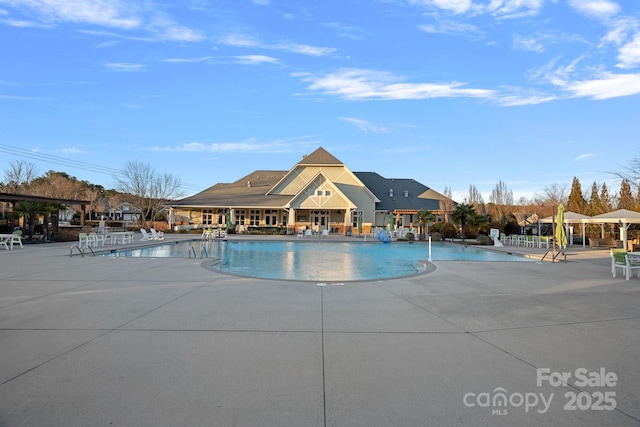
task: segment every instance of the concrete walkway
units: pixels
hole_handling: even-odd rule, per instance
[[[0,426],[284,426],[299,427],[452,426],[640,426],[640,280],[611,276],[607,250],[569,249],[567,263],[521,263],[435,262],[434,272],[403,279],[369,282],[346,282],[344,286],[239,278],[202,269],[200,259],[69,257],[69,243],[27,245],[12,251],[0,251]],[[566,385],[545,375],[543,370],[565,373]],[[535,249],[509,247],[500,249],[542,255]],[[167,241],[185,236],[167,236]]]

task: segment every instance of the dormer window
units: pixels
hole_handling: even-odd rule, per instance
[[[405,190],[404,193],[404,197],[407,198],[408,198],[409,194],[408,190]]]
[[[389,197],[393,197],[394,194],[393,189],[390,189],[389,192]]]

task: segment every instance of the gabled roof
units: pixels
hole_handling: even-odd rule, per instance
[[[422,209],[431,210],[436,210],[440,209],[439,199],[433,198],[424,198],[424,195],[429,193],[430,188],[412,179],[391,179],[385,178],[374,172],[353,172],[373,194],[380,200],[376,205],[376,210],[389,211],[406,209],[409,210],[418,210]],[[407,197],[404,196],[407,191]]]
[[[314,178],[308,182],[306,186],[301,189],[290,201],[286,206],[288,209],[293,204],[301,197],[306,198],[306,194],[311,187],[315,186],[319,178],[325,183],[332,189],[334,193],[332,197],[337,197],[344,201],[349,209],[356,208],[356,205],[350,200],[346,194],[344,194],[336,184],[328,179],[322,172],[318,172]]]
[[[344,165],[343,163],[323,148],[319,146],[319,148],[309,155],[305,155],[298,165]]]
[[[232,183],[219,183],[197,194],[171,203],[172,206],[197,207],[220,206],[249,207],[280,207],[287,203],[291,196],[285,196],[273,195],[265,197],[266,192],[285,175],[288,171],[259,170],[247,175]]]

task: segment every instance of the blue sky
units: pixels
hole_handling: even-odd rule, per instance
[[[461,202],[472,183],[483,193],[486,202],[499,179],[505,182],[516,198],[531,197],[553,183],[569,186],[576,175],[585,189],[605,181],[613,193],[620,185],[610,171],[621,171],[638,153],[640,106],[640,3],[636,0],[333,0],[318,1],[240,0],[185,0],[178,2],[99,0],[0,0],[0,156],[4,165],[19,159],[34,163],[41,173],[54,169],[111,189],[115,186],[114,174],[130,161],[150,164],[157,170],[181,177],[186,196],[220,182],[231,182],[256,169],[287,170],[319,146],[324,147],[354,171],[375,171],[389,178],[413,178],[438,191],[450,187],[456,200]]]

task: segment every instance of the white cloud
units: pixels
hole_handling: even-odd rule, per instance
[[[261,55],[243,55],[241,56],[237,56],[235,57],[238,63],[252,65],[256,65],[268,63],[275,64],[279,62],[277,58]]]
[[[601,46],[611,43],[617,45],[622,45],[626,40],[640,29],[640,20],[632,17],[628,17],[618,17],[608,20],[607,22],[610,28],[609,32],[602,38]]]
[[[498,18],[510,19],[511,18],[518,18],[534,16],[538,15],[544,4],[544,0],[491,0],[489,4],[486,8],[487,11]]]
[[[242,34],[234,33],[223,36],[220,40],[220,43],[225,45],[237,47],[255,47],[260,46],[261,42],[254,37],[247,34]]]
[[[544,52],[547,42],[550,38],[550,36],[538,34],[534,34],[529,36],[525,36],[515,35],[512,42],[513,46],[515,49],[540,53]]]
[[[149,38],[139,38],[140,40],[155,41],[161,40],[194,42],[203,40],[203,36],[194,30],[175,23],[168,17],[153,8],[152,3],[136,4],[119,0],[0,0],[3,3],[15,8],[17,13],[23,12],[28,14],[35,15],[41,24],[54,24],[60,22],[68,22],[80,24],[87,24],[124,30],[139,30],[151,32],[154,36]],[[12,20],[11,25],[16,26],[23,25],[34,26],[27,21]]]
[[[205,56],[207,57],[191,58],[169,58],[161,60],[161,62],[178,63],[194,63],[207,62],[213,59],[213,57],[209,56]]]
[[[107,63],[106,62],[105,67],[113,71],[131,72],[136,71],[141,71],[144,67],[145,66],[141,64],[123,63]]]
[[[633,95],[640,94],[640,74],[618,74],[606,73],[602,78],[590,80],[579,81],[567,84],[564,89],[572,93],[577,97],[589,97],[596,100],[600,100]]]
[[[351,124],[355,126],[364,132],[381,133],[388,133],[388,130],[384,127],[377,126],[371,123],[361,119],[346,117],[339,117],[339,120],[344,121]]]
[[[536,105],[554,101],[558,99],[559,96],[529,91],[512,90],[508,93],[496,96],[496,100],[499,105],[508,107],[510,106],[514,106]]]
[[[254,138],[250,138],[245,141],[237,142],[207,143],[195,142],[187,143],[173,147],[152,147],[150,151],[167,152],[182,152],[205,153],[223,153],[227,154],[242,153],[274,153],[293,152],[298,151],[307,145],[313,145],[319,143],[316,141],[312,141],[306,137],[278,140],[267,142],[259,142]]]
[[[640,33],[637,33],[633,39],[629,42],[622,46],[619,51],[617,58],[620,62],[615,66],[625,69],[629,69],[637,67],[640,63]]]
[[[590,157],[592,157],[595,155],[592,153],[587,153],[585,154],[580,155],[574,159],[576,160],[574,161],[581,161],[586,159]]]
[[[245,34],[232,33],[222,37],[219,41],[222,44],[235,47],[246,48],[260,48],[265,49],[291,52],[311,56],[326,56],[336,51],[336,49],[332,48],[312,46],[303,44],[288,43],[272,44],[263,43],[263,42],[253,36]]]
[[[306,55],[311,56],[325,56],[331,54],[337,50],[334,48],[319,47],[301,44],[280,44],[272,47],[273,49],[292,52]]]
[[[476,34],[480,33],[479,29],[475,25],[449,20],[444,20],[436,23],[430,24],[420,25],[418,28],[422,31],[427,33],[438,34]]]
[[[16,8],[27,8],[39,15],[41,19],[50,22],[62,21],[80,23],[87,23],[105,26],[128,29],[138,27],[141,23],[139,19],[132,14],[132,5],[126,3],[118,0],[2,0],[3,3]]]
[[[452,97],[466,97],[491,98],[494,94],[492,90],[464,88],[464,83],[455,82],[443,83],[405,83],[398,77],[386,72],[362,69],[341,69],[336,72],[322,75],[298,74],[303,80],[309,83],[309,89],[349,100],[359,100],[376,99],[380,100],[421,99]]]
[[[64,154],[85,154],[89,152],[85,150],[83,150],[79,149],[81,148],[75,147],[66,147],[61,150]]]
[[[429,6],[434,7],[448,11],[458,14],[463,13],[469,11],[472,5],[472,0],[409,0],[409,3],[415,4],[423,6]]]
[[[618,4],[612,1],[606,0],[569,0],[570,7],[571,6],[585,15],[597,18],[605,18],[619,14],[620,8]]]

